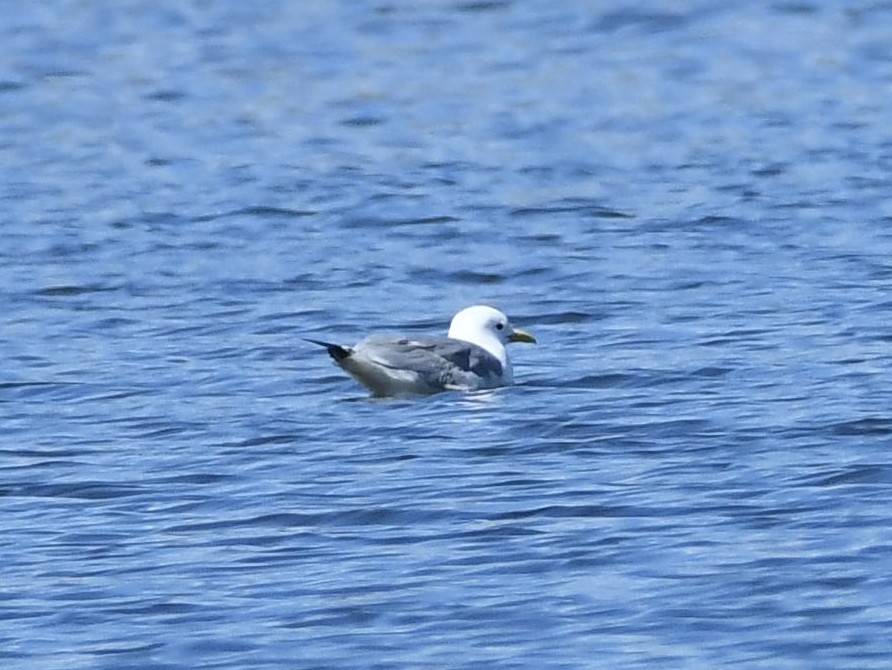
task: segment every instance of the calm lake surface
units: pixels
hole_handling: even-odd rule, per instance
[[[0,656],[3,669],[644,668],[865,669],[892,664],[892,4],[880,2],[379,1],[49,1],[18,4],[0,20]],[[517,385],[491,392],[375,402],[302,336],[352,343],[372,330],[443,334],[454,311],[479,301],[494,304],[539,338],[539,346],[511,346]]]

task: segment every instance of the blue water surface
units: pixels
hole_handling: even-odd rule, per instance
[[[258,2],[51,0],[18,4],[0,20],[0,667],[13,670],[255,668],[740,668],[795,669],[888,668],[892,659],[892,319],[892,4],[880,2],[485,0]],[[302,336],[351,343],[373,330],[443,334],[454,311],[477,302],[493,303],[539,337],[539,346],[511,346],[517,385],[488,392],[374,402]]]

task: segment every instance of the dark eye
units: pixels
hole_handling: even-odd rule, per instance
[[[503,330],[505,326],[505,324],[500,322],[496,324],[496,329],[501,330]]]

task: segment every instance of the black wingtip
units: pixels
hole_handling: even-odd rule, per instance
[[[353,353],[352,349],[340,345],[312,339],[308,338],[302,338],[306,341],[325,348],[330,356],[334,361],[339,362],[349,357]]]

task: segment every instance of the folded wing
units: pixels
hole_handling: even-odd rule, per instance
[[[364,339],[354,347],[355,356],[381,368],[381,372],[399,380],[411,380],[409,384],[416,387],[423,386],[429,387],[429,392],[447,389],[462,389],[469,390],[499,386],[501,381],[502,366],[496,358],[480,347],[464,341],[450,338],[412,338],[376,335]],[[417,392],[417,387],[406,391]]]

